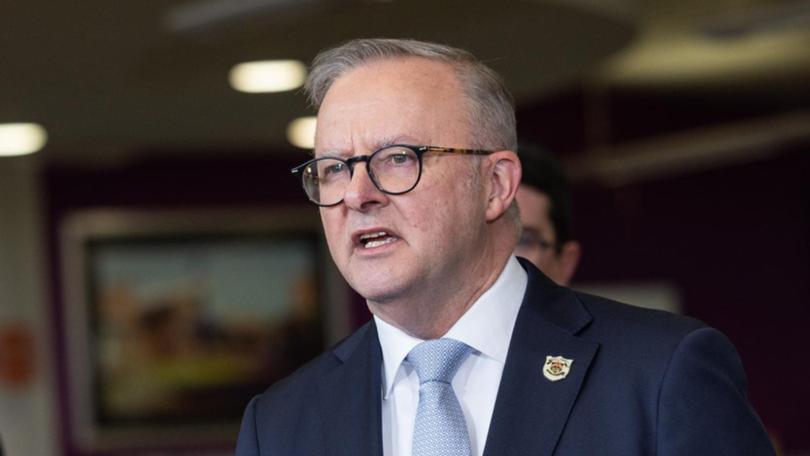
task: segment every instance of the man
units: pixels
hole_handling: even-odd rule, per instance
[[[554,284],[529,263],[511,255],[519,237],[519,221],[514,200],[521,174],[516,148],[513,106],[497,75],[463,50],[408,40],[356,40],[317,56],[307,86],[318,115],[314,158],[295,169],[309,198],[318,205],[331,255],[347,282],[365,298],[374,319],[323,355],[250,402],[245,413],[236,452],[237,456],[270,455],[668,455],[773,454],[760,422],[745,399],[744,374],[733,347],[722,335],[694,320],[631,307],[574,292]]]
[[[520,211],[522,234],[514,253],[529,260],[546,275],[560,285],[568,286],[580,259],[580,244],[572,238],[571,227],[571,198],[566,177],[558,162],[534,144],[522,143],[519,147],[523,173],[521,183],[516,196]]]

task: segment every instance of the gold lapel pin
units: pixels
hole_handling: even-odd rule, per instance
[[[547,355],[543,370],[543,376],[550,381],[555,382],[566,378],[569,373],[574,360],[572,359],[567,359],[561,356],[553,356]]]

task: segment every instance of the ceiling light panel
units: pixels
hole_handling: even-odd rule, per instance
[[[4,124],[0,123],[0,156],[16,156],[34,153],[42,149],[47,141],[47,134],[45,129],[40,125],[33,123],[8,123]]]
[[[270,60],[266,61],[256,61],[237,64],[231,70],[229,76],[229,82],[235,90],[248,93],[259,93],[282,92],[296,89],[302,86],[306,77],[306,67],[303,62],[296,60]]]
[[[301,117],[294,120],[287,126],[287,137],[291,144],[297,147],[305,149],[314,149],[314,140],[316,125],[316,117],[312,116],[307,117]]]

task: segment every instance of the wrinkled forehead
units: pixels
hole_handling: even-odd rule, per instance
[[[316,134],[316,155],[328,151],[378,147],[389,138],[406,137],[424,142],[441,140],[445,136],[456,136],[460,133],[469,133],[466,114],[466,100],[453,67],[449,64],[422,58],[410,57],[375,61],[350,70],[339,77],[328,90],[319,110]],[[464,144],[445,144],[440,145],[464,146]]]

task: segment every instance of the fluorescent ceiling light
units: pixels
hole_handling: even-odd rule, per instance
[[[291,144],[297,147],[305,149],[314,149],[314,139],[316,124],[316,119],[313,115],[308,117],[301,117],[294,120],[287,126],[287,137]]]
[[[34,123],[8,123],[4,124],[0,124],[0,156],[16,156],[34,153],[43,148],[47,140],[47,133],[43,127]]]
[[[229,80],[232,87],[236,90],[249,93],[277,92],[293,90],[303,85],[306,75],[306,66],[299,60],[269,60],[240,63],[234,66],[230,71]]]

